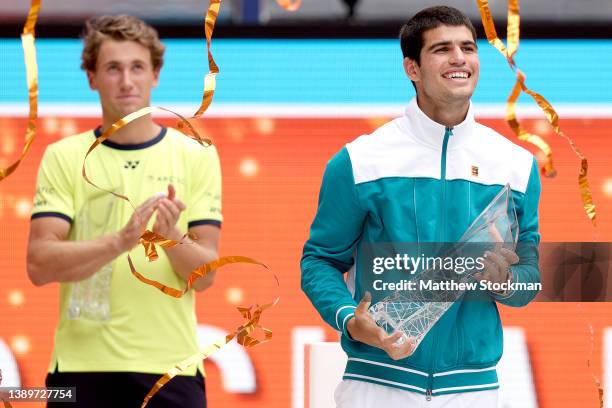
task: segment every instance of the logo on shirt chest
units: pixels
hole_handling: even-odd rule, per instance
[[[471,168],[471,175],[475,177],[478,177],[479,173],[479,170],[478,166],[472,165]]]
[[[155,183],[161,183],[165,185],[169,183],[174,185],[179,184],[184,185],[185,181],[184,177],[175,175],[152,174],[148,174],[144,177],[148,182]]]
[[[139,164],[140,161],[126,161],[124,165],[124,169],[136,169]]]

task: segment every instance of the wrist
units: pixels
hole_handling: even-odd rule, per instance
[[[348,320],[345,327],[345,333],[347,337],[351,340],[355,341],[355,337],[354,336],[356,329],[356,320],[354,315],[351,315],[348,319]]]
[[[111,247],[117,255],[128,251],[131,249],[129,239],[123,231],[118,231],[118,232],[109,236],[110,242]]]
[[[514,282],[514,278],[509,266],[507,270],[505,279],[501,282],[498,282],[508,286],[508,288],[501,290],[496,291],[492,290],[491,293],[496,296],[499,297],[507,297],[514,292],[510,289],[510,285]]]
[[[179,241],[182,239],[184,234],[177,228],[179,227],[174,226],[169,232],[167,238],[178,242]]]
[[[163,233],[161,232],[156,232],[159,234],[163,236],[164,238],[178,242],[182,239],[184,234],[176,227],[176,226]]]
[[[353,315],[352,317],[350,317],[346,325],[346,331],[349,336],[352,337],[352,331],[354,330],[355,324],[355,320]]]

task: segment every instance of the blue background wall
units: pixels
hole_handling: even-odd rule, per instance
[[[213,39],[213,54],[220,67],[214,103],[361,103],[403,103],[411,98],[413,90],[402,69],[399,45],[397,40],[252,40]],[[516,58],[518,65],[527,75],[527,85],[541,93],[553,103],[612,103],[612,40],[523,40]],[[80,40],[61,40],[39,39],[37,45],[41,89],[40,102],[68,103],[97,102],[97,95],[88,88],[84,73],[79,69],[81,45]],[[154,93],[154,104],[199,102],[202,93],[203,77],[208,70],[204,40],[166,40],[167,54],[159,88]],[[477,103],[504,103],[515,78],[503,57],[485,41],[480,41],[481,80],[473,101]],[[20,40],[0,40],[0,103],[26,103],[24,66]],[[529,101],[522,95],[521,102]]]

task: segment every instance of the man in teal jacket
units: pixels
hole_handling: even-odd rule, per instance
[[[531,154],[489,128],[475,122],[470,101],[479,77],[479,65],[475,30],[467,17],[457,9],[442,6],[425,9],[415,15],[402,29],[400,35],[404,69],[416,90],[417,97],[410,102],[404,115],[349,143],[329,161],[323,177],[318,208],[301,261],[303,289],[325,321],[342,334],[341,343],[348,356],[347,368],[335,396],[338,408],[357,408],[385,404],[392,406],[420,406],[423,401],[430,401],[428,407],[458,406],[496,407],[498,387],[496,365],[502,354],[502,329],[496,302],[512,306],[525,306],[537,293],[523,291],[489,292],[487,301],[455,303],[430,330],[415,351],[409,341],[398,342],[402,333],[388,334],[376,325],[368,310],[371,298],[355,273],[355,263],[363,244],[456,242],[503,187],[509,183],[519,223],[519,244],[529,244],[519,255],[507,250],[487,255],[483,277],[495,283],[508,282],[538,283],[538,208],[540,185],[537,163]]]

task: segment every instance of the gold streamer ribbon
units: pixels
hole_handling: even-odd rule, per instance
[[[27,20],[21,37],[24,53],[29,101],[29,115],[23,151],[18,160],[6,168],[0,169],[0,182],[14,172],[26,155],[36,135],[36,124],[38,108],[38,74],[34,36],[34,31],[40,8],[40,0],[32,0]],[[254,330],[261,327],[259,323],[263,311],[275,305],[280,298],[276,298],[273,302],[258,307],[251,313],[251,308],[237,308],[247,321],[222,341],[217,341],[199,353],[178,364],[158,381],[147,395],[142,405],[146,406],[150,398],[164,385],[175,376],[198,361],[206,358],[236,337],[238,342],[246,347],[253,347],[271,339],[272,331],[262,328],[265,337],[261,340],[250,336]],[[188,120],[177,113],[165,108],[148,106],[132,113],[117,121],[99,137],[94,142],[88,150],[83,161],[82,176],[91,185],[126,201],[135,208],[128,197],[98,186],[89,179],[86,172],[86,159],[93,150],[117,131],[131,122],[154,111],[167,111],[180,118],[178,128],[185,134],[207,147],[212,144],[211,140],[202,138]],[[199,118],[211,105],[216,85],[216,75],[220,72],[210,50],[213,30],[219,11],[221,0],[210,0],[205,20],[205,26],[209,71],[205,78],[202,103],[192,118]],[[213,270],[232,263],[249,263],[267,266],[251,258],[238,256],[234,257],[224,257],[196,268],[190,275],[185,290],[170,288],[156,281],[145,278],[135,270],[131,258],[127,256],[132,271],[138,279],[159,289],[170,296],[181,297],[190,289],[194,281]],[[155,260],[158,256],[154,244],[167,248],[180,244],[146,229],[141,236],[140,241],[149,260]],[[293,12],[300,7],[301,1],[277,0],[280,6]],[[11,408],[11,404],[2,397],[5,408]]]
[[[205,33],[209,66],[209,73],[205,76],[202,103],[192,118],[198,118],[208,109],[212,102],[212,101],[216,87],[216,76],[219,72],[219,68],[215,62],[210,49],[212,40],[212,35],[219,12],[221,0],[210,0],[209,6],[205,18]],[[182,129],[182,121],[179,125],[179,129]]]
[[[260,306],[256,306],[252,313],[250,308],[237,308],[247,321],[235,331],[222,340],[216,342],[176,365],[156,382],[143,401],[142,407],[146,406],[151,398],[170,380],[194,364],[206,358],[218,350],[234,338],[237,338],[238,343],[246,347],[252,347],[270,340],[272,336],[272,331],[263,327],[264,339],[257,339],[250,335],[256,328],[261,328],[259,321],[263,312],[278,303],[278,296],[273,302]],[[172,113],[180,118],[178,128],[186,134],[205,146],[212,145],[211,141],[200,136],[187,119],[176,113],[164,108],[145,107],[120,119],[95,140],[87,152],[83,162],[82,171],[83,178],[90,184],[128,202],[134,208],[128,197],[97,186],[87,176],[85,164],[88,156],[99,145],[117,131],[134,120],[150,113],[155,110],[163,110]],[[128,261],[132,274],[142,282],[155,287],[167,295],[177,298],[181,297],[190,290],[195,280],[204,276],[214,270],[233,263],[247,263],[260,265],[268,269],[266,265],[254,259],[241,256],[224,257],[196,268],[190,273],[186,286],[183,290],[172,288],[152,279],[147,278],[137,271],[129,254]],[[219,68],[215,62],[210,49],[214,27],[219,11],[221,0],[210,0],[205,20],[205,30],[209,68],[209,72],[205,77],[202,103],[192,118],[199,118],[211,105],[216,87],[216,76],[219,72]],[[146,257],[151,261],[157,260],[158,256],[155,244],[159,245],[164,248],[170,248],[182,243],[174,241],[148,230],[142,225],[143,231],[140,241],[144,248]],[[278,286],[278,278],[274,276]]]
[[[298,10],[301,6],[301,0],[277,0],[277,4],[284,9],[288,11],[293,11],[291,12]]]
[[[38,73],[35,44],[35,28],[41,5],[39,0],[32,0],[27,19],[21,36],[26,72],[26,77],[28,90],[29,108],[28,120],[23,149],[19,158],[13,163],[5,168],[0,168],[0,182],[15,171],[27,154],[36,136],[36,124],[38,113]]]
[[[262,327],[258,324],[264,311],[274,306],[278,303],[279,299],[278,297],[270,303],[259,306],[251,307],[247,308],[239,307],[238,310],[246,321],[246,322],[224,338],[217,341],[208,346],[201,351],[191,356],[177,364],[157,381],[144,398],[141,408],[145,408],[150,399],[170,380],[191,366],[207,358],[235,338],[237,342],[247,348],[251,348],[263,343],[270,341],[272,337],[272,331]],[[257,328],[261,328],[264,333],[264,339],[255,338],[252,334]]]
[[[589,333],[589,351],[586,364],[592,378],[598,390],[599,408],[604,408],[604,391],[603,387],[599,378],[595,373],[591,363],[594,353],[595,334],[593,326],[587,319],[581,303],[578,303],[577,306],[578,315],[581,317],[585,324]]]
[[[477,0],[478,5],[483,24],[489,43],[495,47],[506,59],[510,67],[517,74],[517,79],[513,89],[507,101],[506,114],[506,119],[509,125],[518,138],[533,144],[543,151],[547,159],[541,170],[546,177],[553,177],[557,174],[553,165],[552,152],[549,145],[540,137],[523,130],[516,116],[516,102],[522,91],[528,94],[540,107],[556,134],[566,139],[571,148],[581,161],[581,167],[578,182],[584,209],[591,222],[596,226],[596,211],[589,185],[587,176],[588,170],[588,163],[586,158],[567,135],[560,130],[558,115],[550,103],[541,95],[529,89],[525,84],[525,75],[517,66],[513,58],[518,49],[520,37],[520,25],[519,0],[508,0],[507,48],[498,37],[487,0]]]
[[[589,356],[587,360],[587,366],[591,372],[592,378],[597,388],[598,392],[598,396],[600,405],[599,408],[604,408],[604,390],[602,386],[601,382],[599,378],[593,371],[591,364],[591,360],[593,356],[594,344],[594,330],[592,324],[588,323],[588,327],[590,336],[590,345]]]
[[[269,269],[266,265],[252,258],[241,256],[230,256],[222,257],[216,260],[199,266],[192,271],[188,277],[186,287],[182,290],[169,287],[157,281],[145,277],[137,271],[129,255],[128,256],[128,262],[133,275],[142,282],[155,287],[167,295],[177,298],[180,298],[190,290],[194,281],[206,275],[213,270],[218,269],[229,264],[243,263],[259,265]],[[165,239],[167,247],[176,246],[177,242]],[[141,243],[145,246],[145,240],[141,237]],[[147,230],[143,235],[149,234],[154,234]],[[147,246],[152,245],[151,241],[147,241]],[[278,285],[278,279],[275,274],[274,277]]]
[[[134,205],[127,196],[120,194],[114,192],[96,185],[87,175],[85,166],[87,158],[91,153],[97,147],[116,132],[133,121],[139,118],[157,111],[169,112],[179,118],[177,127],[187,136],[195,140],[203,146],[209,146],[213,143],[210,139],[202,138],[190,122],[183,116],[167,108],[147,106],[125,116],[117,121],[99,137],[93,143],[88,150],[83,161],[82,170],[82,176],[89,184],[97,188],[126,201],[135,209]],[[205,78],[205,83],[203,99],[201,104],[193,118],[201,116],[208,108],[212,101],[216,85],[216,74],[220,71],[214,60],[210,48],[212,34],[219,11],[221,0],[210,0],[205,19],[205,27],[209,67],[209,72]],[[148,245],[153,248],[152,243],[147,240],[151,236],[143,224],[143,234],[141,238],[146,251]]]
[[[90,180],[86,173],[85,163],[87,158],[95,148],[96,148],[111,136],[117,131],[133,121],[146,115],[150,114],[155,111],[160,111],[169,112],[177,116],[180,120],[184,128],[190,129],[191,133],[186,135],[195,140],[202,145],[206,147],[211,145],[212,141],[206,138],[202,138],[188,120],[181,115],[168,109],[161,107],[154,107],[148,106],[129,114],[115,122],[115,123],[94,141],[88,150],[83,161],[82,170],[83,177],[88,183],[97,188],[112,194],[117,197],[125,200],[131,203],[128,197],[103,188],[97,185]]]
[[[187,119],[181,115],[168,109],[161,107],[155,107],[147,106],[127,115],[117,121],[99,137],[96,140],[89,148],[83,161],[82,174],[84,178],[88,183],[97,188],[112,194],[131,203],[127,197],[100,187],[93,183],[87,176],[85,168],[85,162],[90,153],[98,146],[117,131],[131,122],[143,116],[150,114],[155,111],[163,111],[172,113],[180,119],[177,126],[183,133],[205,146],[211,145],[213,141],[201,137],[197,131]],[[219,72],[219,68],[215,62],[210,49],[214,27],[218,16],[221,0],[210,0],[205,19],[205,30],[209,67],[209,73],[206,75],[202,103],[192,118],[200,117],[210,106],[216,86],[216,76]]]
[[[145,407],[153,396],[170,380],[196,363],[207,358],[233,339],[237,337],[237,342],[245,347],[254,347],[272,339],[272,331],[259,325],[259,321],[264,311],[278,303],[279,296],[273,302],[260,306],[252,306],[248,308],[238,306],[238,310],[246,321],[244,324],[223,339],[216,341],[197,353],[178,363],[158,380],[144,398],[141,408]],[[244,263],[259,265],[269,269],[266,265],[252,258],[241,256],[227,256],[199,266],[192,271],[187,281],[186,287],[182,290],[169,287],[159,282],[145,277],[137,271],[129,254],[128,261],[132,274],[143,283],[153,286],[165,294],[179,299],[190,290],[195,280],[205,276],[212,271],[229,264]],[[167,249],[180,243],[165,238],[160,235],[150,231],[146,231],[141,238],[141,243],[145,248],[145,252],[149,260],[157,259],[157,252],[155,248],[155,243]],[[264,339],[257,339],[250,334],[260,327],[264,333]],[[277,276],[273,275],[278,287],[279,283]]]

